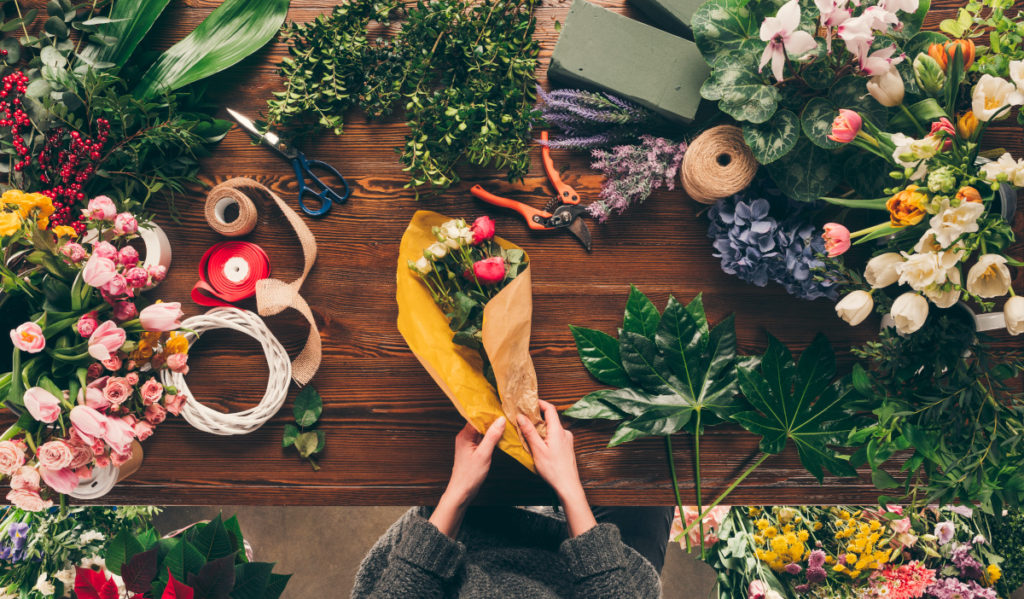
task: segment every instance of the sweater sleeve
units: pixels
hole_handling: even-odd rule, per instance
[[[460,571],[465,553],[465,547],[442,533],[431,523],[417,515],[407,519],[399,532],[398,540],[388,558],[388,563],[374,587],[371,599],[438,599],[444,597],[444,586]]]
[[[564,541],[560,548],[574,582],[574,590],[577,597],[592,599],[651,599],[649,579],[657,576],[644,558],[633,559],[622,541],[618,528],[611,524],[602,523],[582,535]],[[660,588],[660,582],[655,579],[653,588]]]

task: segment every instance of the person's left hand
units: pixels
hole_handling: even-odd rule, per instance
[[[484,481],[489,471],[493,452],[504,432],[507,420],[500,416],[488,429],[483,436],[468,422],[456,437],[454,462],[451,476],[446,493],[451,493],[461,501],[467,503],[473,499]]]

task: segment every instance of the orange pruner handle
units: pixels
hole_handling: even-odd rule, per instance
[[[580,197],[573,188],[562,181],[558,172],[555,168],[550,155],[550,148],[545,142],[542,145],[542,159],[545,171],[550,182],[555,187],[557,196],[563,204],[571,204],[575,205],[580,203]],[[548,142],[548,133],[546,130],[541,132],[541,141]]]
[[[531,229],[540,230],[547,230],[551,228],[546,226],[543,221],[553,216],[545,211],[539,210],[520,202],[497,196],[485,190],[479,185],[474,185],[470,190],[472,195],[490,204],[517,211],[522,215]],[[542,222],[537,222],[538,217]]]

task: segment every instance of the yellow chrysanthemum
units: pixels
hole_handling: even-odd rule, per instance
[[[77,233],[74,228],[64,225],[60,225],[52,229],[53,233],[59,238],[73,238],[77,237]]]
[[[986,580],[989,586],[994,585],[1002,576],[1002,572],[1000,567],[996,564],[989,564],[986,569]]]

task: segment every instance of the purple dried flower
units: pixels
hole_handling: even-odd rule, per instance
[[[664,121],[652,112],[638,105],[605,93],[571,89],[559,89],[546,92],[538,86],[539,109],[549,125],[562,131],[565,136],[551,139],[551,147],[565,147],[583,149],[604,148],[628,140],[635,140],[640,133],[657,129],[664,126]]]
[[[675,177],[687,147],[687,143],[678,143],[644,134],[639,145],[628,145],[616,146],[610,151],[594,150],[592,167],[606,176],[600,194],[600,199],[588,207],[589,213],[600,222],[604,222],[612,213],[621,214],[629,207],[643,202],[653,190],[662,187],[674,189]]]
[[[925,590],[925,596],[937,599],[998,599],[995,589],[981,587],[978,583],[972,580],[966,583],[951,577],[938,580]]]
[[[808,559],[808,564],[809,568],[822,568],[824,564],[826,559],[826,555],[823,551],[819,549],[815,549],[810,552]]]
[[[956,543],[951,551],[950,558],[953,563],[960,571],[962,577],[975,580],[981,580],[983,576],[983,569],[981,565],[970,553],[971,545],[964,543]]]

